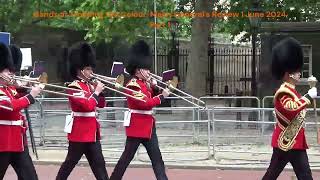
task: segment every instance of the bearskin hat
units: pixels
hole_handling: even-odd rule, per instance
[[[68,55],[69,67],[69,71],[72,78],[76,78],[77,76],[77,70],[81,70],[85,67],[89,66],[95,68],[96,65],[95,62],[96,57],[94,49],[88,43],[84,42],[80,42],[75,44],[69,49]]]
[[[9,69],[10,71],[14,71],[14,65],[12,59],[11,53],[9,47],[6,45],[0,42],[0,71],[3,71],[5,69]]]
[[[287,37],[279,42],[273,47],[272,52],[272,61],[271,66],[272,70],[272,74],[277,80],[281,80],[287,71],[289,73],[297,72],[301,70],[303,66],[303,51],[300,42],[295,39],[291,37]]]
[[[130,49],[129,54],[128,63],[126,69],[126,70],[129,74],[133,75],[135,74],[135,70],[140,68],[145,69],[151,69],[152,67],[152,57],[149,45],[144,41],[142,40],[140,40],[135,43],[134,43]]]
[[[15,71],[19,71],[21,69],[22,59],[22,53],[19,47],[15,45],[14,46],[13,44],[9,46],[10,48],[11,53],[14,66],[15,70]]]

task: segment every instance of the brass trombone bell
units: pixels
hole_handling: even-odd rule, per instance
[[[122,86],[124,85],[124,75],[122,74],[120,75],[119,75],[115,81],[117,83]]]
[[[168,81],[167,83],[169,88],[172,89],[176,89],[178,84],[178,77],[176,76],[174,76],[173,79]]]

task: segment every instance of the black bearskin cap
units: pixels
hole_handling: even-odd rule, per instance
[[[14,71],[14,65],[12,59],[11,53],[9,47],[6,45],[0,42],[0,71],[3,71],[5,69],[9,69],[10,71]]]
[[[88,43],[84,42],[80,42],[75,44],[69,49],[68,55],[69,67],[70,74],[72,78],[76,78],[77,76],[77,70],[81,70],[85,67],[89,66],[93,68],[95,68],[96,64],[95,63],[96,55],[95,57],[95,52],[92,47]]]
[[[272,50],[272,62],[271,66],[272,70],[272,74],[277,80],[281,80],[287,71],[289,73],[297,72],[301,70],[303,66],[303,51],[300,42],[295,39],[291,37],[289,37],[282,40],[275,45]]]
[[[134,75],[136,69],[149,69],[149,71],[152,67],[152,57],[149,45],[144,41],[143,40],[140,40],[135,43],[135,45],[134,43],[130,49],[127,67],[126,66],[126,70],[129,74]]]
[[[15,69],[15,71],[20,71],[22,62],[22,53],[19,47],[15,45],[10,45],[11,55],[12,53],[12,58]]]

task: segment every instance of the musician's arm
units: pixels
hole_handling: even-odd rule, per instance
[[[298,99],[296,99],[292,96],[290,94],[286,94],[284,93],[278,96],[278,97],[282,106],[285,109],[283,110],[290,112],[288,113],[292,113],[297,114],[303,110],[310,104],[311,104],[310,99],[308,97],[304,96]]]

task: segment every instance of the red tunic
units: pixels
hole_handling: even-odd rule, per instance
[[[300,113],[304,118],[306,110],[305,109],[308,104],[310,104],[310,100],[304,96],[303,97],[295,90],[295,86],[291,84],[284,82],[277,91],[274,98],[274,103],[275,113],[277,121],[273,134],[272,139],[272,147],[274,147],[282,149],[282,146],[280,146],[280,138],[281,134],[292,120],[294,120]],[[305,136],[305,128],[302,126],[298,133],[294,139],[295,139],[292,145],[288,150],[293,149],[308,149],[308,147]]]
[[[162,94],[155,96],[153,90],[147,86],[146,82],[136,78],[132,78],[127,84],[126,87],[127,87],[136,91],[139,91],[145,95],[147,95],[145,97],[140,94],[136,94],[129,91],[126,91],[126,93],[133,95],[138,98],[145,100],[147,102],[140,101],[135,99],[131,97],[127,97],[128,108],[132,110],[137,110],[148,111],[152,110],[152,108],[158,105],[160,105],[164,98]],[[129,137],[133,137],[146,138],[150,139],[151,137],[153,125],[156,119],[152,116],[154,115],[147,114],[135,113],[131,113],[130,125],[126,128],[126,135]]]
[[[35,101],[33,97],[30,94],[20,97],[19,96],[15,88],[16,87],[0,86],[0,104],[4,106],[10,107],[14,110],[12,111],[0,108],[0,120],[13,121],[22,120],[23,124],[21,126],[17,125],[0,125],[1,138],[0,139],[0,152],[20,152],[24,151],[24,143],[26,144],[26,140],[24,141],[24,136],[26,132],[27,127],[26,125],[25,118],[20,111],[25,108],[26,108]]]
[[[75,80],[68,86],[71,88],[75,88],[80,89],[86,91],[83,93],[78,91],[68,90],[68,94],[74,95],[79,97],[69,97],[69,101],[71,109],[74,112],[87,113],[91,112],[92,113],[96,113],[96,107],[104,108],[106,104],[105,100],[103,96],[98,96],[93,93],[93,89],[92,85],[88,83],[81,80]],[[74,119],[71,133],[68,133],[68,140],[74,142],[95,142],[96,140],[100,140],[100,125],[95,115],[90,117],[78,116],[74,116]]]

